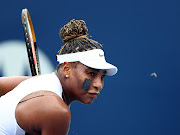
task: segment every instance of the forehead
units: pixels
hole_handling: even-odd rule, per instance
[[[77,66],[78,69],[88,71],[89,70],[93,71],[92,70],[97,72],[101,72],[106,74],[108,72],[104,69],[95,69],[87,66],[81,63],[80,62]]]

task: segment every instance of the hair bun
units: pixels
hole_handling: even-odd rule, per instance
[[[64,42],[66,43],[67,41],[71,40],[80,36],[87,35],[87,33],[88,29],[84,20],[77,20],[73,19],[65,25],[63,26],[65,27],[61,28],[60,32],[60,36],[63,41]]]

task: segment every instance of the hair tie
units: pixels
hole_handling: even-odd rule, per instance
[[[77,39],[86,38],[87,40],[88,36],[87,38],[88,35],[83,35],[79,36],[75,35],[70,35],[72,36],[67,36],[62,40],[66,43],[65,44],[73,40]]]

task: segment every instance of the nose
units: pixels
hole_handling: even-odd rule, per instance
[[[97,78],[94,79],[93,83],[93,87],[98,91],[102,90],[104,85],[103,81],[102,80],[102,79],[97,77]]]

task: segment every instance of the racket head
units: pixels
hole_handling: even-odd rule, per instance
[[[38,51],[36,43],[36,39],[34,30],[31,18],[28,10],[27,9],[23,9],[21,15],[22,22],[23,26],[24,34],[26,45],[28,56],[31,72],[32,76],[39,75],[40,73],[40,69],[39,58]]]

